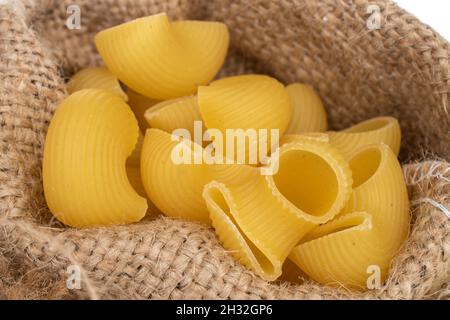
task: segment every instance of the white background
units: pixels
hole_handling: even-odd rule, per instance
[[[393,0],[401,7],[418,18],[423,22],[429,25],[444,37],[450,41],[450,0]]]

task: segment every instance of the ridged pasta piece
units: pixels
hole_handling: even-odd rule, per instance
[[[80,90],[87,89],[102,89],[107,90],[122,98],[124,101],[128,101],[128,96],[123,90],[117,77],[113,74],[105,67],[92,67],[83,69],[76,73],[70,80],[67,85],[67,89],[70,94]]]
[[[289,253],[304,235],[318,225],[332,219],[344,205],[350,194],[351,186],[351,177],[348,164],[326,143],[304,139],[281,147],[279,157],[279,171],[272,176],[262,176],[259,168],[242,165],[216,165],[210,168],[214,181],[206,185],[203,194],[210,213],[212,224],[225,248],[231,251],[245,265],[267,280],[274,280],[281,275],[282,265]]]
[[[128,102],[138,121],[139,126],[142,132],[149,128],[147,121],[144,116],[146,111],[151,108],[155,105],[161,101],[150,98],[144,96],[128,88],[127,93],[129,99]]]
[[[291,211],[305,217],[304,219],[314,224],[321,224],[331,219],[340,212],[350,197],[352,184],[352,175],[348,163],[336,149],[328,143],[307,136],[302,139],[298,137],[296,141],[285,144],[279,148],[278,161],[272,160],[270,166],[275,174],[265,176],[267,183],[273,191],[273,195]]]
[[[290,97],[293,108],[292,116],[287,130],[286,131],[287,134],[298,134],[306,132],[322,132],[327,130],[327,116],[324,107],[320,98],[314,90],[313,88],[307,85],[299,83],[294,83],[287,86],[286,89]]]
[[[149,199],[165,214],[172,217],[182,218],[209,223],[209,215],[202,197],[203,187],[209,180],[209,172],[204,164],[195,164],[194,158],[197,154],[201,156],[202,148],[190,141],[184,140],[178,141],[178,137],[158,129],[147,129],[144,140],[141,157],[141,169],[142,181]],[[184,159],[175,159],[176,156],[184,157],[186,154],[192,163],[179,161]],[[187,155],[191,152],[191,156]]]
[[[157,104],[146,111],[145,118],[152,129],[153,128],[160,129],[169,133],[181,128],[189,130],[191,137],[194,137],[194,122],[202,120],[197,102],[197,96],[189,96],[170,100],[164,101]]]
[[[278,136],[282,136],[288,126],[292,111],[291,101],[283,85],[275,79],[261,75],[244,75],[220,79],[213,82],[208,86],[201,86],[198,90],[198,101],[201,115],[206,127],[220,130],[227,141],[224,145],[234,143],[234,157],[228,152],[227,156],[239,163],[256,164],[261,161],[261,156],[269,153],[276,141],[271,141],[272,130],[278,130]],[[239,136],[246,138],[244,140],[234,137],[227,138],[227,129],[237,129],[243,133]],[[259,136],[261,129],[265,129],[267,134]],[[238,154],[242,154],[246,157],[239,159]],[[243,147],[238,147],[241,141]],[[263,147],[265,151],[259,150]],[[227,151],[224,146],[223,151]]]
[[[306,132],[308,133],[296,134],[286,134],[280,138],[280,146],[285,145],[285,144],[297,141],[303,141],[304,139],[311,140],[321,141],[322,142],[329,143],[329,138],[328,134],[319,132]]]
[[[362,122],[346,129],[342,131],[334,132],[328,132],[330,138],[330,142],[335,146],[347,157],[355,150],[359,147],[381,142],[389,145],[397,156],[399,152],[401,139],[401,130],[397,119],[393,117],[377,117]]]
[[[164,100],[194,94],[198,85],[208,84],[214,77],[223,63],[229,44],[229,34],[226,25],[218,22],[196,21],[180,21],[170,23],[166,14],[162,13],[155,15],[141,18],[101,31],[96,35],[95,40],[96,47],[108,68],[123,82],[129,87],[140,94],[159,100]]]
[[[380,273],[380,284],[384,281],[392,258],[407,237],[410,217],[407,191],[400,165],[394,153],[387,145],[380,144],[366,146],[359,149],[351,156],[350,163],[354,179],[354,187],[351,198],[340,216],[331,222],[316,228],[303,239],[301,244],[292,251],[290,259],[312,278],[321,283],[328,284],[341,285],[358,289],[366,289],[372,273],[378,269]]]
[[[200,108],[200,112],[207,128],[215,128],[225,132],[226,129],[236,128],[245,129],[280,129],[280,136],[284,133],[289,123],[292,111],[290,99],[283,85],[275,79],[264,75],[243,75],[225,78],[214,81],[208,86],[200,86],[198,90],[198,103]]]
[[[45,196],[49,209],[57,219],[72,227],[83,227],[131,223],[138,221],[144,216],[147,209],[146,200],[135,191],[128,180],[125,163],[135,146],[139,131],[136,119],[129,107],[122,99],[106,90],[88,89],[76,92],[64,100],[59,106],[50,124],[45,143],[43,165],[43,180]]]

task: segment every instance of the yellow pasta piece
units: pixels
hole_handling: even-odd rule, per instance
[[[200,114],[196,96],[187,96],[189,97],[184,97],[166,101],[160,103],[147,110],[145,114],[145,118],[152,129],[153,128],[160,129],[169,133],[181,128],[189,130],[191,137],[194,137],[194,121],[202,121]]]
[[[202,193],[204,185],[209,181],[209,172],[204,164],[196,164],[194,159],[197,155],[201,156],[202,150],[201,146],[196,145],[191,141],[184,140],[179,141],[178,137],[157,129],[147,129],[144,141],[141,157],[141,169],[142,181],[149,199],[164,213],[169,216],[204,222],[209,223],[208,211],[202,198]],[[191,152],[190,160],[185,162],[179,161],[176,157],[182,157]]]
[[[362,122],[342,131],[334,132],[328,132],[330,138],[330,142],[335,146],[347,157],[355,150],[359,147],[382,142],[390,146],[396,155],[399,153],[401,137],[401,130],[397,119],[393,117],[377,117]]]
[[[156,105],[160,101],[150,98],[146,97],[128,88],[127,94],[129,98],[128,104],[129,104],[137,119],[140,128],[144,133],[149,126],[144,116],[146,111]]]
[[[272,130],[278,130],[278,135],[282,136],[288,125],[292,112],[291,101],[283,85],[275,79],[261,75],[245,75],[225,78],[213,82],[208,86],[201,86],[198,90],[198,101],[201,115],[206,127],[220,130],[226,139],[231,139],[235,141],[226,141],[225,145],[233,143],[234,147],[234,155],[226,154],[230,158],[240,163],[255,164],[261,161],[261,154],[268,154],[276,141],[271,141]],[[246,139],[239,148],[239,139],[235,137],[227,138],[227,129],[242,130],[241,136]],[[238,153],[245,155],[245,159],[238,161]],[[260,135],[261,131],[266,130],[267,135]],[[259,151],[263,146],[267,152]],[[252,163],[248,159],[254,159]]]
[[[106,65],[119,79],[136,92],[155,99],[162,100],[184,96],[195,93],[198,85],[208,84],[214,77],[223,63],[229,44],[229,33],[225,24],[217,22],[195,21],[182,21],[170,23],[166,14],[162,13],[155,15],[141,18],[101,31],[95,36],[95,44]]]
[[[83,227],[129,223],[139,221],[145,214],[147,207],[146,199],[139,196],[128,181],[125,163],[135,146],[139,131],[136,119],[128,106],[122,99],[108,91],[92,89],[88,89],[75,92],[60,104],[50,124],[45,143],[43,165],[43,177],[45,196],[49,209],[57,219],[70,226]]]
[[[280,138],[280,144],[281,146],[285,144],[297,141],[303,141],[304,139],[315,140],[323,142],[329,143],[329,138],[328,134],[319,132],[307,132],[309,133],[295,134],[286,134]]]
[[[316,93],[313,88],[307,85],[298,83],[294,83],[287,86],[286,89],[291,99],[293,110],[292,116],[287,130],[286,131],[287,134],[297,134],[307,132],[322,132],[327,130],[327,116],[324,107],[320,98]]]
[[[282,265],[289,253],[304,235],[318,225],[332,219],[344,206],[350,194],[351,188],[351,176],[348,165],[330,145],[319,141],[303,139],[281,147],[279,157],[279,170],[274,175],[262,176],[259,168],[242,165],[217,165],[210,168],[214,181],[206,185],[203,194],[210,213],[212,224],[225,248],[231,251],[245,265],[267,280],[274,280],[281,275]]]
[[[123,90],[117,77],[113,74],[105,67],[92,67],[83,69],[76,73],[67,84],[67,89],[70,94],[80,90],[87,89],[102,89],[107,90],[122,98],[125,102],[128,100],[128,96]]]
[[[215,128],[225,132],[226,129],[236,128],[245,129],[280,129],[280,136],[284,133],[289,123],[292,111],[290,99],[283,85],[275,79],[264,75],[244,75],[225,78],[213,82],[208,86],[201,86],[198,90],[198,103],[200,108],[200,112],[207,128]]]
[[[272,175],[265,176],[269,186],[273,191],[274,196],[293,212],[305,216],[307,221],[317,224],[321,224],[331,219],[338,214],[347,202],[351,194],[352,178],[348,163],[336,149],[328,143],[307,136],[302,139],[298,137],[296,141],[285,144],[280,148],[278,160],[271,163],[272,168],[278,161],[278,170]]]
[[[305,272],[312,278],[321,283],[339,285],[361,289],[366,289],[378,274],[380,283],[384,281],[391,260],[407,236],[409,228],[409,208],[407,191],[400,165],[394,153],[387,145],[379,144],[366,146],[357,150],[350,158],[350,166],[353,172],[354,186],[351,198],[340,216],[331,222],[316,228],[303,239],[301,244],[292,251],[290,258]]]

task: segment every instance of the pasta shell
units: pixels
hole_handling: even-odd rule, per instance
[[[130,89],[129,88],[127,92],[129,99],[128,104],[129,104],[137,119],[141,130],[143,133],[149,126],[144,116],[146,111],[151,108],[159,102],[159,100],[155,100],[151,98],[146,97]]]
[[[70,226],[83,227],[129,223],[139,221],[145,214],[147,207],[146,199],[139,196],[128,181],[125,163],[135,146],[139,131],[136,119],[127,104],[120,98],[109,91],[93,89],[88,89],[75,92],[60,104],[50,124],[45,143],[43,165],[43,177],[45,197],[49,208],[57,219]]]
[[[147,129],[144,140],[141,158],[141,167],[142,181],[149,199],[165,214],[172,217],[181,218],[209,223],[209,215],[202,197],[203,187],[209,180],[209,172],[205,165],[194,163],[195,154],[201,154],[202,150],[201,146],[196,145],[191,141],[184,140],[180,141],[179,137],[157,129]],[[174,161],[174,152],[178,155],[184,152],[187,154],[192,152],[190,159],[192,159],[191,164]]]
[[[259,168],[242,165],[216,165],[211,168],[214,181],[206,185],[203,194],[210,213],[212,224],[225,248],[231,251],[245,265],[267,280],[274,280],[281,275],[282,265],[289,253],[304,235],[320,224],[329,221],[343,207],[350,194],[351,186],[351,178],[347,163],[326,143],[304,139],[282,147],[280,151],[280,166],[278,172],[272,176],[262,176]],[[293,190],[287,189],[294,185]],[[293,183],[288,186],[288,180]],[[317,187],[321,183],[321,190]]]
[[[271,163],[270,167],[278,166],[278,170],[272,175],[264,176],[274,196],[288,209],[312,225],[322,224],[330,220],[342,210],[351,195],[352,175],[348,163],[337,150],[328,143],[306,136],[305,138],[297,137],[296,141],[285,144],[280,148],[278,160]]]
[[[208,84],[214,77],[223,63],[229,44],[229,33],[225,24],[217,22],[195,21],[182,21],[170,23],[166,14],[162,13],[155,15],[141,18],[101,31],[96,35],[95,40],[96,47],[108,68],[123,82],[133,90],[145,96],[160,100],[164,100],[194,94],[198,85]]]
[[[351,155],[353,151],[360,147],[376,143],[384,143],[391,147],[391,148],[397,156],[400,148],[401,134],[401,130],[397,119],[392,117],[377,117],[362,122],[344,130],[337,132],[329,132],[330,142],[342,152],[347,157]]]
[[[380,283],[385,279],[391,259],[400,247],[407,236],[409,228],[409,208],[407,192],[401,168],[396,156],[388,146],[383,144],[362,147],[351,156],[350,163],[354,178],[354,189],[350,200],[339,217],[331,222],[316,228],[303,239],[301,244],[292,251],[290,259],[312,278],[321,283],[338,285],[361,289],[367,288],[370,277],[370,270],[374,267],[379,269]]]
[[[87,89],[102,89],[107,90],[122,98],[124,101],[128,101],[128,96],[123,90],[117,77],[104,67],[92,67],[83,69],[76,73],[67,84],[67,89],[70,94],[80,90]]]
[[[213,128],[221,131],[226,141],[225,146],[230,146],[228,151],[224,146],[223,152],[230,159],[238,163],[253,164],[264,163],[263,159],[278,142],[278,137],[283,135],[288,125],[292,111],[290,99],[283,85],[271,77],[259,75],[246,75],[225,78],[215,81],[208,86],[200,86],[198,92],[198,102],[202,118],[207,128]],[[274,130],[277,135],[272,137]]]
[[[244,75],[225,78],[213,82],[208,86],[200,86],[198,90],[198,103],[200,108],[200,112],[207,128],[215,128],[225,132],[225,130],[234,128],[247,129],[280,129],[280,136],[284,133],[289,123],[292,111],[291,102],[289,97],[283,85],[275,79],[267,76],[259,75]]]
[[[197,102],[197,96],[190,96],[161,102],[146,111],[145,118],[152,129],[153,128],[160,129],[169,133],[181,128],[189,130],[191,137],[194,137],[194,121],[202,121]]]
[[[287,134],[298,134],[308,132],[322,132],[327,130],[327,116],[324,107],[320,98],[316,93],[313,88],[307,85],[298,83],[294,83],[286,87],[288,93],[293,107],[293,113],[287,130],[286,131]]]

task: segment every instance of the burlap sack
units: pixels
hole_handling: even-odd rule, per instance
[[[79,0],[73,1],[29,0],[25,1],[3,0],[0,4],[0,245],[0,297],[7,298],[240,298],[308,299],[315,298],[390,298],[403,299],[450,298],[450,258],[449,211],[450,205],[449,90],[450,86],[449,43],[432,30],[388,0],[326,1],[168,0]],[[162,217],[127,226],[81,230],[67,229],[52,218],[44,201],[41,177],[41,160],[46,129],[58,102],[66,96],[65,79],[82,67],[99,64],[100,60],[93,46],[93,36],[97,31],[133,18],[160,12],[165,10],[171,18],[211,19],[225,22],[231,30],[232,48],[222,75],[249,72],[262,72],[273,75],[286,83],[300,81],[312,84],[324,99],[332,128],[339,129],[361,120],[378,115],[392,115],[400,118],[403,134],[401,157],[411,199],[412,221],[410,237],[393,261],[388,279],[381,289],[358,293],[341,288],[323,286],[306,279],[300,284],[266,282],[241,266],[221,247],[212,231],[201,225]],[[68,30],[65,26],[67,5],[74,3],[81,7],[81,30]],[[66,289],[67,269],[68,265],[79,265],[82,272],[82,290]],[[366,25],[368,4],[378,4],[382,14],[381,29],[369,31]]]

